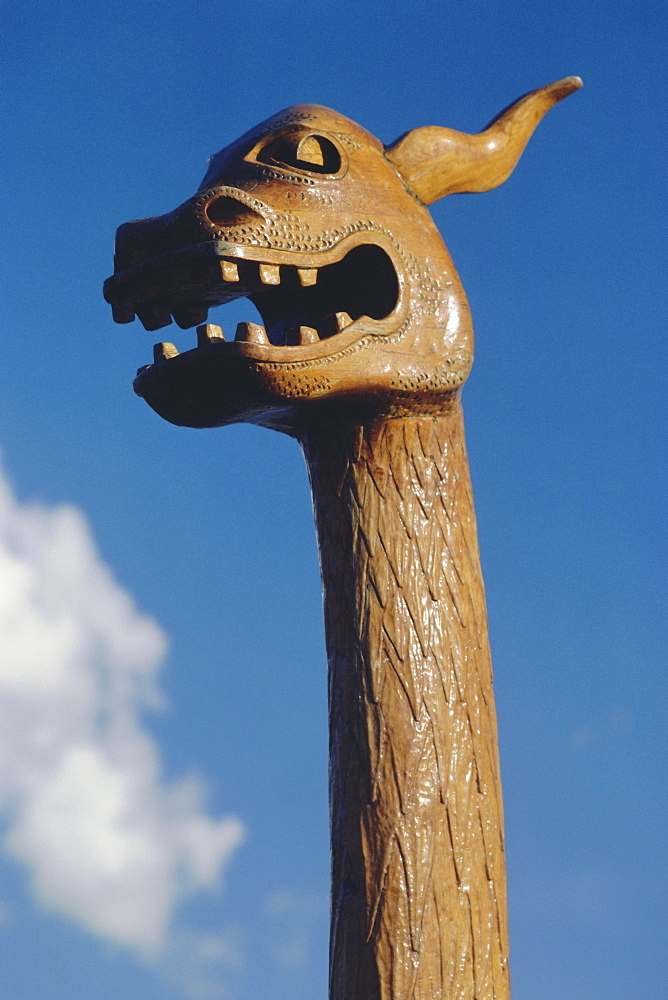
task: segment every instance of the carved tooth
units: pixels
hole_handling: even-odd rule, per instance
[[[137,310],[137,315],[147,331],[153,331],[171,324],[172,320],[167,310],[158,306],[147,306]]]
[[[349,326],[353,321],[347,312],[338,312],[324,318],[322,332],[323,336],[328,337],[341,332]]]
[[[248,322],[243,322],[238,324],[234,341],[268,345],[269,343],[264,326]]]
[[[175,321],[182,329],[186,329],[206,323],[208,312],[208,307],[203,305],[183,305],[172,310],[172,314]]]
[[[300,326],[298,332],[299,344],[303,345],[317,343],[320,339],[316,329],[306,326]]]
[[[317,269],[313,268],[296,268],[300,283],[304,287],[316,284],[318,275]]]
[[[198,347],[202,347],[207,346],[212,343],[220,342],[224,342],[225,338],[221,327],[213,324],[205,324],[197,327],[197,335]]]
[[[238,266],[235,262],[223,260],[220,261],[221,273],[223,281],[228,282],[239,282],[239,275]]]
[[[280,284],[280,270],[279,266],[264,264],[259,264],[259,272],[261,283],[268,285],[276,285]]]
[[[178,355],[179,351],[173,343],[165,342],[154,344],[153,351],[154,363],[158,363],[174,357]]]
[[[112,303],[112,315],[115,322],[121,324],[133,322],[135,318],[135,314],[132,308],[124,303]]]

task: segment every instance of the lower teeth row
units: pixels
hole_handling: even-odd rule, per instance
[[[316,343],[323,339],[341,332],[353,322],[350,316],[343,311],[324,318],[321,333],[313,327],[300,326],[289,332],[288,339],[290,346],[302,346]],[[235,341],[271,346],[264,327],[250,322],[242,322],[236,328]],[[198,347],[204,347],[212,344],[224,342],[225,338],[221,327],[213,324],[203,324],[197,327],[197,335]],[[179,352],[174,343],[162,342],[154,345],[154,364],[177,356]]]

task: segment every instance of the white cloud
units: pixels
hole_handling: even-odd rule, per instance
[[[156,675],[166,651],[166,637],[156,622],[139,612],[99,557],[83,514],[73,507],[50,508],[19,504],[0,474],[0,809],[5,819],[4,850],[29,868],[34,895],[41,903],[73,919],[86,930],[144,955],[157,954],[165,945],[176,906],[185,895],[201,888],[214,888],[228,859],[244,834],[236,817],[214,819],[205,812],[203,784],[192,777],[168,787],[161,777],[158,747],[142,724],[141,709],[161,704]]]

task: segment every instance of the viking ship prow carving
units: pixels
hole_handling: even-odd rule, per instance
[[[469,307],[453,264],[426,206],[449,193],[487,191],[508,178],[538,122],[553,105],[582,85],[575,76],[523,96],[476,136],[438,127],[416,128],[388,147],[341,114],[315,105],[296,106],[274,116],[214,156],[198,192],[169,215],[124,224],[117,232],[115,272],[104,288],[118,323],[139,318],[148,331],[166,326],[197,327],[197,347],[180,354],[172,343],[156,344],[153,363],[139,370],[134,389],[164,418],[178,425],[209,427],[247,421],[285,432],[302,443],[311,480],[322,570],[329,674],[332,897],[329,1000],[506,1000],[510,996],[502,807],[490,652],[460,398],[474,355]],[[254,303],[264,323],[240,323],[233,342],[207,320],[208,308],[244,295]]]

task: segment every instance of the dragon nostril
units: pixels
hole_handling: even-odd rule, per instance
[[[205,207],[205,215],[212,224],[220,226],[237,226],[245,224],[256,224],[264,219],[260,214],[242,202],[228,195],[221,195],[212,199]]]

